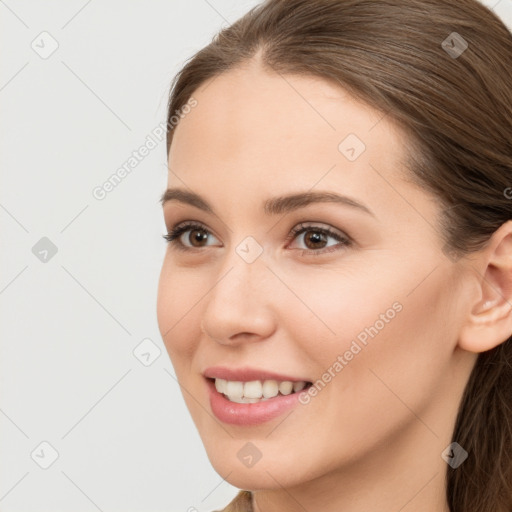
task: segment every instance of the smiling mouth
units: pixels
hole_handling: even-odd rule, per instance
[[[256,403],[270,400],[277,397],[290,395],[298,393],[312,386],[312,383],[308,381],[279,381],[271,379],[267,380],[239,381],[230,381],[218,378],[207,378],[214,386],[217,391],[230,401],[236,403]]]

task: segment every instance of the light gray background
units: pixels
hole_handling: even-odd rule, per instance
[[[96,0],[0,0],[0,38],[2,53],[0,72],[0,167],[1,171],[0,212],[3,240],[0,253],[1,398],[0,421],[0,512],[210,511],[225,506],[238,491],[213,470],[185,405],[155,319],[157,284],[165,247],[163,218],[158,200],[167,181],[165,139],[157,139],[154,132],[163,121],[170,81],[181,65],[219,30],[257,4],[258,0],[152,0],[148,1]],[[159,143],[102,201],[92,195],[93,188],[100,186],[145,143],[149,134]],[[512,28],[512,0],[484,1]],[[55,255],[44,253],[45,246],[34,246],[45,236],[58,248]],[[53,44],[59,47],[48,56]]]

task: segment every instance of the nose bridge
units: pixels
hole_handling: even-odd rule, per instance
[[[258,244],[261,250],[256,246],[257,242],[253,239],[255,241],[245,240],[233,247],[226,257],[218,273],[218,278],[210,294],[210,302],[215,301],[226,302],[226,305],[237,306],[243,306],[247,299],[256,299],[256,297],[261,290],[261,284],[264,280],[264,274],[269,272],[264,263],[262,247]]]
[[[263,247],[253,239],[244,239],[227,254],[218,269],[218,274],[206,299],[206,305],[203,311],[202,325],[208,335],[219,340],[225,340],[240,332],[264,335],[271,323],[268,300],[272,297],[265,288],[269,272],[265,264]]]

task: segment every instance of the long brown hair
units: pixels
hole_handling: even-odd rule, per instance
[[[354,96],[388,116],[409,134],[408,147],[410,179],[435,195],[443,206],[438,226],[447,256],[457,258],[483,248],[495,230],[512,217],[512,107],[512,34],[497,15],[476,0],[267,0],[216,35],[212,42],[189,59],[173,80],[168,106],[167,155],[170,148],[175,123],[170,122],[201,84],[253,57],[259,51],[264,65],[276,72],[320,77],[338,84]],[[456,470],[446,465],[447,499],[451,512],[512,512],[512,341],[511,337],[495,348],[480,354],[466,386],[459,410],[452,438],[470,454]]]

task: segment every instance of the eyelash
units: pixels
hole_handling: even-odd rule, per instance
[[[175,227],[168,233],[161,236],[176,249],[182,251],[193,251],[203,249],[201,248],[191,248],[183,244],[179,239],[182,234],[192,229],[197,229],[210,234],[210,231],[200,224],[195,222],[189,222]],[[341,247],[352,247],[353,241],[347,236],[342,236],[328,228],[314,226],[307,226],[300,222],[287,236],[286,241],[292,240],[299,235],[305,232],[312,231],[326,235],[335,239],[341,243]],[[316,256],[341,249],[339,244],[318,250],[310,249],[301,249],[301,256],[310,255]]]

